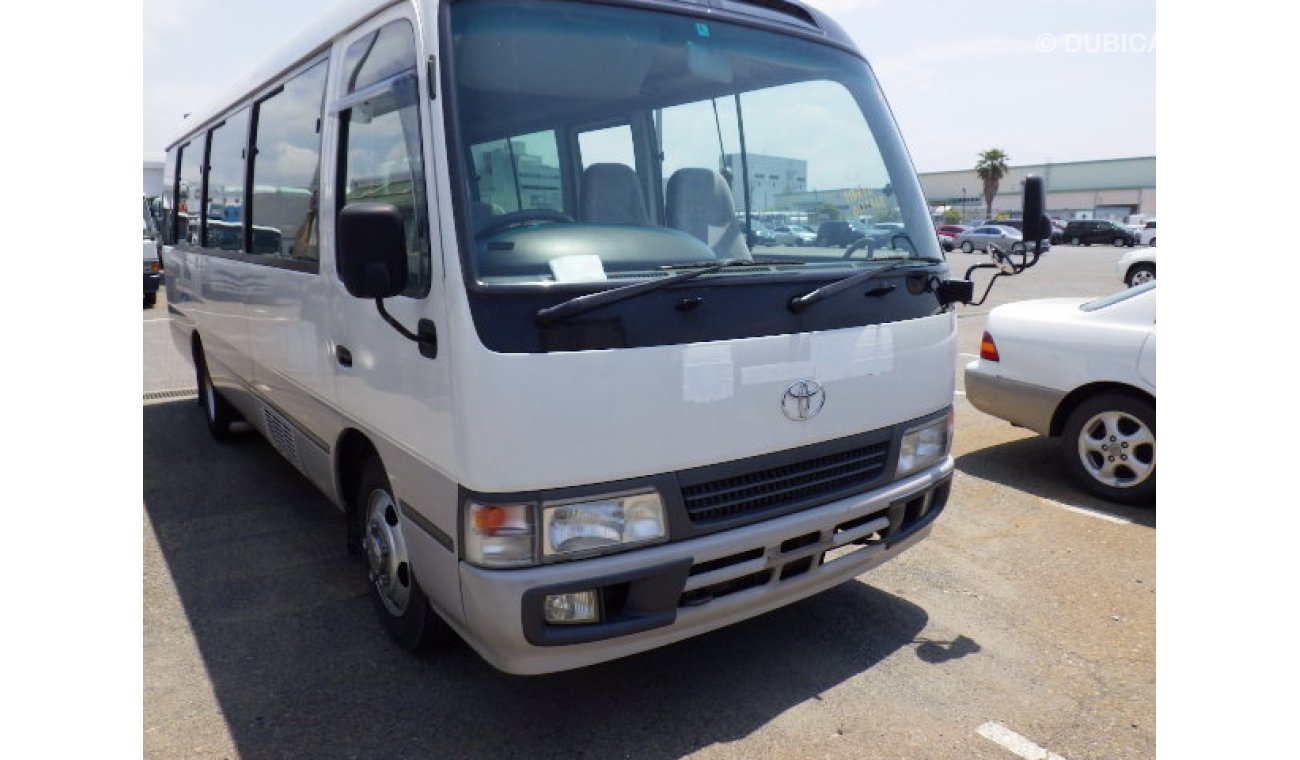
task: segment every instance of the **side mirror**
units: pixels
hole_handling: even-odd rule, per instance
[[[1025,180],[1022,210],[1023,229],[1021,238],[1027,243],[1050,237],[1051,231],[1050,220],[1044,215],[1045,205],[1045,189],[1041,177],[1031,176]]]
[[[399,295],[405,287],[408,275],[406,241],[401,213],[393,204],[363,202],[348,204],[340,211],[336,228],[337,243],[336,248],[341,279],[349,294],[356,298],[381,299]]]
[[[944,306],[954,303],[968,304],[974,299],[974,283],[966,278],[961,280],[945,280],[937,286],[936,291],[939,302]]]

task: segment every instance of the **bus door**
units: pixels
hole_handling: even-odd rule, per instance
[[[429,107],[416,22],[407,8],[398,7],[381,14],[343,38],[334,55],[339,64],[331,78],[331,116],[337,142],[333,202],[328,214],[331,244],[335,237],[332,227],[340,209],[351,203],[393,204],[401,213],[408,252],[408,279],[402,293],[383,302],[390,315],[412,333],[430,331],[441,340],[447,336],[441,255],[438,249],[437,218],[431,219],[427,176],[433,164],[427,139]],[[454,456],[449,354],[443,339],[435,352],[424,350],[384,321],[372,300],[351,297],[338,279],[336,262],[332,256],[330,342],[334,350],[336,394],[339,409],[352,420],[365,420],[366,432],[376,444],[398,499],[448,534],[455,534],[456,481],[451,473]],[[444,610],[459,602],[454,555],[425,542],[426,557],[411,548],[416,567],[434,565],[424,590]],[[408,548],[412,544],[410,520],[406,524]]]

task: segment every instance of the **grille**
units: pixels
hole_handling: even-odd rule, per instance
[[[707,482],[683,487],[682,492],[688,514],[694,524],[749,514],[805,501],[868,484],[882,474],[888,455],[888,440],[875,444]]]

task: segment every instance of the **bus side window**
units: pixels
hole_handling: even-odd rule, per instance
[[[179,148],[173,148],[166,152],[163,177],[163,190],[159,202],[158,214],[156,221],[161,243],[165,245],[174,245],[176,241],[176,230],[174,208],[176,184],[176,171],[178,167]]]
[[[175,235],[178,242],[194,245],[199,244],[199,232],[201,224],[202,195],[202,167],[204,160],[205,137],[198,135],[180,148],[180,166],[178,178]]]
[[[327,65],[320,61],[288,81],[276,92],[257,104],[257,112],[254,159],[250,168],[253,178],[253,194],[250,205],[253,253],[314,262],[318,260],[318,218],[321,132],[319,125]]]
[[[248,110],[244,108],[211,131],[205,204],[204,247],[232,251],[244,251],[244,204],[245,158],[249,117]]]

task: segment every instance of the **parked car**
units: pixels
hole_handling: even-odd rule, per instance
[[[1109,244],[1117,246],[1132,246],[1138,243],[1138,236],[1117,223],[1106,220],[1074,220],[1067,224],[1063,234],[1064,240],[1072,245],[1082,245],[1089,246],[1094,243]]]
[[[866,237],[870,239],[875,247],[880,248],[891,247],[895,235],[906,234],[906,228],[903,223],[885,222],[872,225],[865,228]]]
[[[144,207],[143,226],[143,273],[144,277],[143,298],[143,308],[150,308],[155,305],[158,291],[162,278],[162,266],[158,251],[156,228],[146,199]]]
[[[1010,227],[990,225],[979,226],[955,236],[953,244],[965,253],[973,253],[976,249],[985,250],[990,245],[995,245],[1004,252],[1019,251],[1023,249],[1023,242],[1019,231]]]
[[[1139,243],[1143,245],[1154,247],[1156,246],[1156,219],[1149,219],[1146,223],[1139,235]]]
[[[956,224],[943,224],[936,227],[936,232],[945,233],[951,236],[955,236],[970,229],[970,227],[966,225]]]
[[[984,222],[979,226],[992,226],[1005,227],[1013,229],[1020,233],[1023,240],[1023,220],[1017,219],[1011,219],[997,220],[995,219]],[[1044,248],[1049,251],[1051,243],[1059,243],[1059,240],[1049,237],[1044,239],[1045,243]]]
[[[1060,244],[1065,242],[1064,237],[1064,231],[1067,225],[1064,221],[1057,219],[1051,219],[1052,230],[1049,240],[1051,244]]]
[[[1156,295],[1154,281],[1098,300],[1053,298],[1019,302],[996,307],[989,314],[978,359],[968,364],[964,372],[966,397],[978,410],[1061,441],[1059,457],[1065,470],[1089,492],[1106,499],[1129,504],[1152,504],[1156,494]]]
[[[773,230],[776,245],[796,246],[811,245],[816,241],[817,235],[808,228],[800,225],[776,226]]]
[[[1139,248],[1125,254],[1116,262],[1116,272],[1125,284],[1132,287],[1155,281],[1156,275],[1156,252],[1152,250]]]
[[[846,247],[866,236],[866,228],[855,222],[838,220],[823,222],[819,225],[815,240],[817,246]]]
[[[751,231],[750,237],[748,242],[751,247],[757,245],[776,245],[776,239],[773,231],[764,227],[754,226]]]

